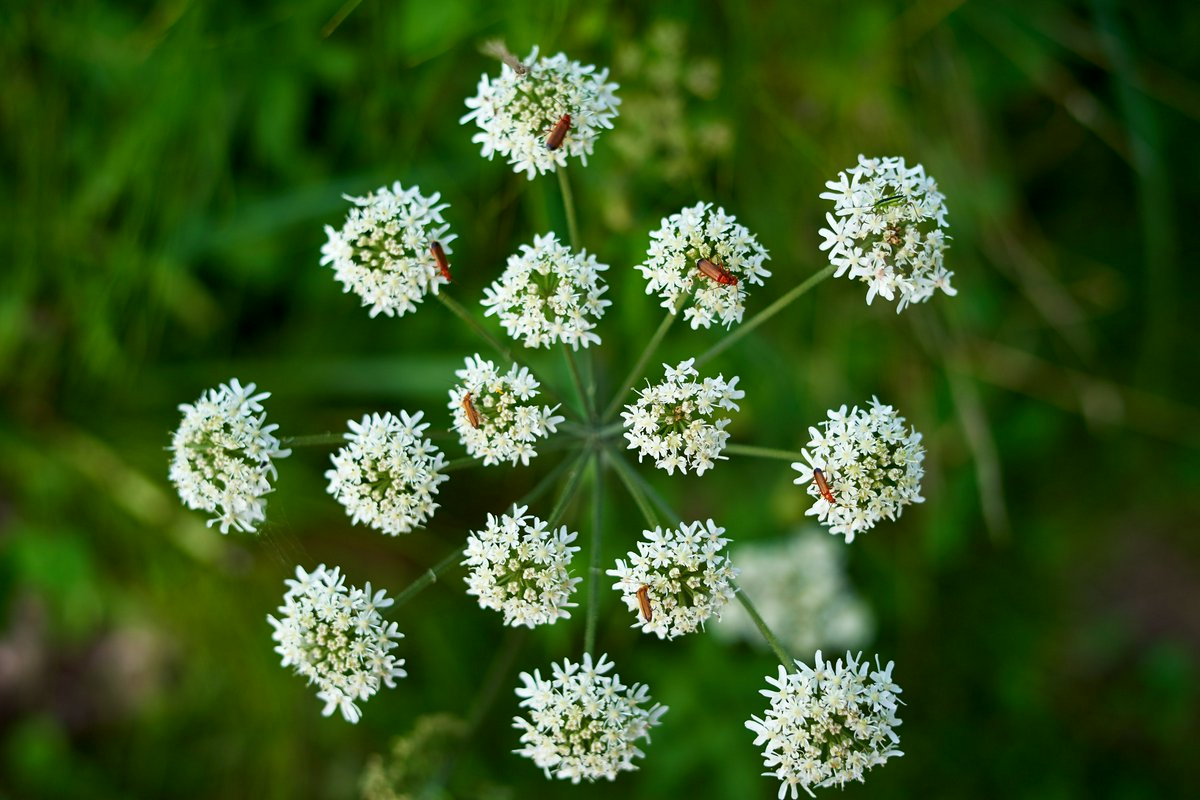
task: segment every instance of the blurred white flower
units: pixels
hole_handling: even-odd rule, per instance
[[[554,233],[535,237],[533,246],[521,245],[521,254],[508,257],[506,268],[499,279],[486,289],[482,304],[487,310],[484,315],[496,315],[510,336],[528,348],[547,347],[561,341],[576,350],[602,340],[593,330],[611,301],[601,298],[608,288],[599,274],[609,268],[584,250],[576,254],[559,242]]]
[[[453,425],[469,454],[487,466],[508,462],[514,465],[519,461],[525,466],[538,454],[533,444],[539,439],[548,437],[565,418],[554,413],[559,407],[539,406],[531,402],[538,394],[539,383],[525,367],[513,364],[507,373],[500,373],[495,364],[476,355],[466,359],[466,368],[455,372],[460,381],[450,392],[449,406],[453,417]]]
[[[637,267],[647,280],[646,294],[659,294],[662,307],[673,313],[682,300],[690,297],[693,303],[682,312],[694,330],[718,322],[727,327],[742,320],[748,284],[760,285],[772,274],[762,266],[769,257],[768,252],[749,230],[719,208],[713,211],[711,203],[698,203],[662,220],[661,228],[650,233],[651,241],[646,262]],[[703,272],[697,264],[705,258],[717,272],[719,279]]]
[[[398,418],[389,413],[364,416],[361,422],[349,421],[350,433],[345,434],[348,443],[332,457],[334,468],[325,472],[325,476],[329,481],[328,492],[343,505],[355,524],[362,523],[392,536],[408,532],[427,523],[439,506],[431,497],[438,492],[438,485],[450,478],[439,471],[445,467],[445,457],[430,440],[422,438],[430,423],[421,423],[423,411],[411,416],[404,410]]]
[[[873,670],[848,652],[844,663],[824,661],[820,651],[816,652],[814,669],[797,660],[798,671],[790,673],[780,665],[777,678],[765,678],[775,690],[760,690],[771,702],[762,719],[754,715],[745,725],[756,734],[754,745],[763,746],[764,766],[781,781],[778,797],[782,800],[789,791],[792,799],[798,798],[798,786],[812,796],[812,789],[843,785],[850,781],[863,781],[865,771],[903,753],[895,748],[899,741],[894,729],[902,723],[895,717],[901,690],[892,680],[893,662]]]
[[[645,455],[654,458],[656,466],[672,474],[675,468],[686,474],[690,467],[699,476],[713,466],[729,437],[725,430],[732,420],[726,416],[717,416],[723,411],[739,409],[735,400],[744,398],[744,392],[736,388],[738,376],[727,382],[720,376],[697,381],[698,372],[693,367],[694,359],[689,359],[672,368],[665,363],[666,377],[663,382],[640,391],[637,402],[625,406],[622,416],[630,449],[639,450],[639,463]]]
[[[280,447],[280,441],[273,434],[279,425],[265,425],[266,415],[260,402],[271,393],[254,394],[255,384],[241,385],[237,379],[204,392],[196,403],[179,405],[184,418],[172,438],[169,476],[185,505],[190,509],[218,513],[207,525],[220,524],[221,533],[227,533],[230,527],[254,533],[257,524],[265,520],[265,495],[273,490],[269,481],[277,476],[273,459],[287,457],[292,451]]]
[[[920,432],[905,429],[905,419],[892,407],[873,398],[868,409],[855,406],[848,414],[845,405],[828,412],[828,420],[809,428],[810,443],[800,452],[805,461],[792,463],[791,467],[800,473],[793,483],[808,486],[807,492],[817,500],[805,514],[815,516],[835,534],[844,534],[849,543],[857,534],[871,528],[882,519],[894,520],[901,514],[903,506],[924,501],[920,493],[924,455]],[[834,499],[831,504],[813,481],[816,470],[821,471]]]
[[[527,506],[514,507],[511,513],[496,517],[489,513],[485,530],[469,534],[462,564],[468,567],[468,594],[479,598],[480,607],[502,611],[505,625],[534,627],[571,616],[567,609],[577,607],[570,599],[581,578],[570,578],[570,562],[581,547],[570,546],[579,535],[563,526],[554,531],[548,529],[548,523],[527,513]]]
[[[741,543],[732,549],[730,558],[739,570],[738,585],[751,598],[764,621],[789,652],[807,654],[823,647],[835,649],[853,648],[865,644],[872,634],[873,620],[869,607],[855,592],[845,573],[845,548],[818,528],[810,527],[779,539]],[[712,630],[717,637],[728,640],[741,639],[766,650],[767,645],[753,621],[739,603],[733,603]]]
[[[945,198],[932,178],[927,176],[921,164],[908,168],[903,157],[867,158],[860,154],[857,166],[839,173],[837,180],[826,182],[829,191],[821,193],[820,198],[835,201],[835,214],[825,214],[829,227],[819,231],[824,239],[819,249],[829,251],[829,261],[836,267],[835,278],[845,275],[868,284],[867,301],[869,305],[877,294],[890,301],[898,298],[897,313],[909,304],[926,301],[939,289],[952,296],[958,293],[950,284],[951,273],[944,268],[944,253],[947,248]]]
[[[326,703],[322,713],[327,717],[338,709],[347,721],[355,724],[362,714],[354,701],[365,701],[383,685],[394,689],[396,678],[405,678],[404,659],[398,659],[391,653],[402,637],[395,622],[385,623],[378,610],[394,604],[382,589],[373,594],[370,582],[362,589],[347,586],[338,566],[328,571],[323,563],[310,573],[297,566],[296,578],[284,581],[289,588],[278,611],[280,619],[268,614],[267,620],[275,629],[272,635],[284,667],[292,666],[296,672],[318,686],[317,698]]]
[[[628,563],[621,558],[606,574],[618,578],[612,588],[620,591],[627,608],[638,616],[634,626],[663,639],[694,632],[710,618],[720,619],[722,612],[734,595],[730,582],[738,573],[724,552],[729,540],[721,535],[726,531],[710,520],[685,523],[676,529],[645,531],[636,551],[627,552]],[[645,615],[645,610],[651,611],[649,620]]]
[[[636,743],[642,737],[649,743],[649,732],[668,709],[660,704],[649,705],[648,687],[639,683],[626,687],[617,675],[608,675],[614,666],[603,654],[594,665],[590,654],[584,653],[582,664],[564,660],[561,666],[554,662],[550,681],[543,679],[538,671],[519,675],[523,685],[516,689],[521,708],[528,709],[529,718],[514,717],[514,727],[523,731],[520,740],[524,747],[514,752],[530,759],[550,777],[569,779],[576,784],[583,780],[594,781],[599,778],[615,779],[618,772],[636,770],[633,758],[645,756]]]
[[[601,129],[611,129],[620,101],[614,94],[618,84],[607,82],[608,70],[570,60],[561,52],[550,58],[540,56],[536,46],[523,63],[527,69],[520,75],[505,63],[498,78],[489,78],[485,73],[480,79],[477,95],[466,100],[470,112],[461,118],[462,124],[474,120],[481,130],[471,140],[482,145],[482,155],[491,160],[497,153],[508,160],[516,172],[525,172],[529,178],[567,165],[567,157],[578,157],[585,166]],[[560,146],[550,149],[547,145],[548,136],[565,114],[570,116],[570,126]]]
[[[431,249],[433,241],[439,242],[447,255],[452,252],[449,243],[458,237],[450,232],[441,212],[450,206],[440,202],[440,193],[425,197],[416,186],[406,190],[397,181],[390,189],[385,186],[364,197],[345,196],[353,205],[342,228],[324,227],[328,240],[322,248],[321,265],[332,265],[336,280],[343,284],[345,293],[352,291],[361,297],[363,306],[370,306],[370,315],[401,316],[414,310],[428,292],[437,293],[439,286],[449,282],[440,269]]]

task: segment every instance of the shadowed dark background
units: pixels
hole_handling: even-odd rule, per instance
[[[584,616],[515,639],[465,595],[456,572],[388,616],[400,622],[410,677],[368,701],[361,724],[321,718],[312,690],[279,666],[266,620],[295,564],[339,563],[352,579],[399,591],[561,458],[547,452],[530,468],[454,473],[430,529],[394,540],[352,525],[323,489],[328,450],[307,447],[281,463],[263,534],[222,536],[181,506],[166,478],[167,446],[181,403],[234,376],[273,393],[266,410],[285,435],[336,431],[365,412],[423,408],[451,459],[463,453],[446,431],[452,370],[483,344],[436,303],[401,319],[371,318],[317,265],[325,224],[341,224],[344,192],[359,194],[394,180],[444,194],[456,241],[454,296],[471,308],[519,244],[550,228],[566,234],[555,178],[526,179],[481,158],[460,118],[481,74],[499,69],[476,48],[499,35],[522,57],[533,46],[610,68],[624,105],[587,167],[571,166],[585,246],[613,269],[597,367],[610,381],[626,370],[662,316],[635,270],[661,217],[703,198],[725,206],[771,250],[773,277],[750,298],[749,315],[821,267],[822,184],[862,153],[921,161],[948,197],[957,298],[940,297],[900,314],[845,280],[829,281],[715,361],[711,369],[739,375],[748,397],[731,431],[738,442],[798,450],[826,409],[880,395],[927,437],[926,501],[850,545],[849,575],[878,618],[870,651],[894,660],[904,699],[901,758],[875,770],[844,797],[1166,797],[1200,786],[1194,748],[1200,734],[1200,413],[1195,406],[1197,275],[1184,249],[1197,207],[1200,14],[1190,5],[995,2],[710,4],[321,2],[9,3],[0,14],[0,242],[0,797],[356,797],[364,763],[431,712],[469,717],[498,653],[514,660],[470,741],[431,742],[413,761],[439,774],[426,797],[775,797],[743,720],[763,709],[770,654],[697,635],[668,644],[636,634],[606,587],[599,639],[627,682],[644,681],[669,710],[638,773],[590,787],[547,781],[513,750],[516,674],[578,653]],[[809,503],[784,463],[736,458],[698,479],[640,470],[691,517],[717,517],[742,542],[792,531]],[[605,558],[630,549],[642,523],[611,478]],[[723,334],[676,327],[660,360],[688,358]],[[548,383],[567,388],[559,353],[527,357]]]

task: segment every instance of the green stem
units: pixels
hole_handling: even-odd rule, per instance
[[[580,247],[580,238],[573,194],[565,167],[558,167],[556,171],[561,191],[568,229],[569,238],[572,250],[578,251]]]
[[[755,457],[793,461],[804,461],[803,456],[797,452],[755,446],[734,444],[727,444],[723,450],[723,454],[741,455]]]
[[[754,605],[745,593],[732,579],[730,583],[737,597],[782,665],[790,671],[794,669],[795,663],[788,654],[777,637],[770,629],[761,616]]]
[[[300,436],[280,437],[281,446],[288,447],[325,446],[339,444],[343,444],[347,441],[344,433],[331,433],[327,432],[322,434],[304,435]]]
[[[833,274],[835,267],[831,264],[813,275],[778,299],[765,309],[743,323],[721,339],[695,360],[695,366],[700,366],[733,345],[756,328],[777,314],[822,281]]]
[[[589,393],[585,388],[573,350],[569,345],[564,344],[563,348],[573,383],[580,400],[580,411],[584,419],[590,423],[593,419],[593,412]]]
[[[620,454],[607,450],[605,453],[607,461],[614,467],[615,471],[641,513],[650,528],[658,527],[659,523],[654,511],[647,500],[646,495],[635,479],[635,472]]]
[[[608,420],[617,412],[626,394],[632,386],[633,381],[640,375],[651,357],[657,349],[678,315],[680,302],[677,307],[668,313],[645,347],[634,366],[625,378],[616,386],[616,393],[600,420]]]
[[[440,575],[458,562],[462,555],[464,547],[459,547],[450,553],[434,566],[429,568],[418,578],[410,584],[395,597],[393,608],[397,608],[418,594],[422,590],[436,581]]]
[[[595,450],[593,460],[594,466],[592,535],[591,542],[591,551],[584,647],[584,653],[594,653],[595,647],[596,629],[599,615],[601,567],[602,523],[603,495],[603,467],[601,451]]]
[[[614,463],[623,479],[628,481],[634,486],[634,490],[639,492],[653,504],[668,521],[682,521],[681,517],[675,512],[666,500],[621,454],[610,449],[607,453],[610,459]],[[657,524],[656,520],[651,524]]]
[[[568,475],[565,486],[548,518],[548,527],[552,528],[560,523],[568,505],[574,497],[581,483],[589,454],[585,453],[576,459],[575,463]]]
[[[503,357],[509,362],[514,362],[515,360],[510,350],[500,341],[496,338],[460,304],[444,292],[438,292],[435,296],[453,313],[461,319],[479,335],[483,338]]]
[[[461,457],[463,458],[453,459],[447,462],[440,472],[451,472],[463,469],[469,468],[476,465],[482,465],[481,461],[472,457]]]

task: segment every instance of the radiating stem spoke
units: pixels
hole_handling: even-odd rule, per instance
[[[580,237],[573,195],[566,167],[558,167],[556,171],[561,191],[568,229],[569,238],[572,250],[578,251],[580,247]]]
[[[510,363],[516,361],[508,347],[494,336],[458,302],[444,292],[439,292],[435,295],[441,303],[462,320],[504,358]]]
[[[283,447],[289,448],[296,447],[340,445],[347,441],[344,433],[333,433],[328,432],[320,434],[281,437],[280,442]]]
[[[594,471],[591,552],[588,581],[588,594],[584,649],[584,653],[593,653],[595,649],[595,637],[599,613],[601,570],[601,553],[603,537],[602,520],[603,498],[603,459],[600,451],[596,450],[593,457]]]
[[[803,461],[803,456],[798,452],[747,445],[727,444],[723,451],[724,454],[736,455],[793,461]]]
[[[769,628],[746,593],[734,581],[730,581],[731,585],[736,593],[736,596],[782,665],[790,671],[794,669],[795,663],[783,647],[777,636]]]
[[[673,312],[668,313],[650,339],[634,366],[627,375],[615,388],[615,395],[601,417],[601,421],[608,421],[621,407],[622,401],[636,379],[640,375],[655,352],[677,317],[682,303],[676,305]]]

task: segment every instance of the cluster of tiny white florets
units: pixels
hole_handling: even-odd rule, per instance
[[[538,439],[548,437],[566,417],[554,413],[559,407],[540,406],[530,402],[537,396],[540,384],[526,367],[513,364],[507,373],[501,373],[493,362],[477,355],[466,358],[466,368],[455,372],[460,381],[450,392],[449,408],[452,412],[454,429],[458,432],[460,440],[472,457],[482,460],[485,467],[509,461],[513,466],[519,461],[525,466],[537,453],[534,444]],[[479,416],[479,427],[474,427],[469,419],[464,399],[468,393]]]
[[[727,327],[742,320],[748,284],[760,285],[772,274],[762,266],[770,255],[749,230],[719,208],[713,211],[711,203],[698,203],[664,219],[660,228],[651,232],[651,242],[646,262],[637,267],[647,280],[646,294],[657,293],[662,300],[661,306],[677,314],[679,304],[691,296],[693,303],[682,313],[693,329],[710,326],[716,321]],[[736,284],[719,282],[701,273],[697,265],[700,259],[707,259],[737,280]]]
[[[642,737],[649,743],[649,732],[668,708],[659,704],[649,705],[648,689],[644,684],[623,685],[617,675],[608,675],[614,666],[603,654],[594,665],[590,654],[585,653],[581,664],[565,660],[561,664],[553,663],[551,680],[544,680],[538,671],[519,675],[523,685],[515,690],[530,718],[514,717],[514,727],[523,731],[520,740],[524,747],[514,752],[530,759],[550,777],[569,779],[576,784],[583,780],[594,781],[599,778],[615,779],[618,772],[636,770],[633,759],[645,756],[636,743]]]
[[[867,158],[860,154],[857,166],[839,173],[837,180],[825,183],[829,190],[819,197],[835,201],[835,214],[825,214],[829,227],[819,231],[825,240],[819,248],[829,251],[830,262],[836,267],[835,278],[846,274],[868,285],[867,304],[879,295],[890,301],[898,296],[897,313],[909,304],[926,301],[939,289],[949,295],[958,293],[950,284],[951,274],[943,264],[948,241],[943,229],[947,228],[945,198],[921,164],[908,168],[903,157]]]
[[[390,535],[410,532],[428,521],[439,506],[432,499],[440,484],[450,478],[439,471],[445,467],[445,457],[430,440],[422,438],[430,423],[421,423],[423,412],[411,415],[402,410],[399,418],[389,413],[364,416],[361,422],[349,421],[350,433],[345,434],[348,444],[331,457],[335,468],[325,472],[325,476],[329,481],[328,492],[343,505],[355,524],[362,523]]]
[[[732,422],[729,417],[716,417],[722,411],[740,409],[735,401],[744,397],[744,392],[735,388],[739,379],[736,375],[728,383],[720,376],[697,381],[698,372],[693,367],[694,359],[689,359],[672,368],[665,363],[666,377],[663,382],[640,391],[638,401],[626,406],[622,416],[630,449],[639,450],[639,463],[645,455],[655,459],[656,466],[672,474],[675,468],[686,474],[690,467],[700,476],[715,464],[730,435],[724,429]]]
[[[265,520],[265,495],[273,490],[269,481],[277,475],[272,459],[286,457],[292,451],[280,447],[280,441],[272,434],[279,426],[265,424],[266,415],[260,402],[271,393],[254,394],[255,384],[241,385],[237,379],[206,391],[195,404],[180,404],[184,419],[172,437],[169,477],[187,508],[218,513],[208,524],[219,524],[222,534],[231,528],[254,532],[257,524]]]
[[[602,341],[594,330],[610,301],[601,297],[609,289],[599,274],[609,268],[584,250],[577,254],[559,242],[553,232],[535,238],[532,246],[522,244],[520,254],[509,257],[506,268],[499,279],[486,289],[482,304],[487,310],[484,315],[496,315],[510,336],[528,348],[548,347],[560,341],[576,349]]]
[[[607,82],[608,70],[570,60],[562,52],[550,58],[540,56],[536,46],[523,63],[523,75],[506,63],[497,78],[481,77],[476,96],[467,99],[466,104],[471,111],[460,119],[463,124],[473,120],[481,130],[471,140],[482,145],[482,155],[490,160],[498,153],[512,164],[515,172],[525,172],[530,180],[537,174],[567,166],[567,157],[579,157],[585,166],[601,129],[612,129],[620,100],[613,94],[619,85]],[[561,146],[554,150],[547,148],[547,136],[565,113],[570,115],[570,126]]]
[[[436,295],[439,285],[447,283],[430,249],[432,241],[438,241],[447,255],[452,252],[449,243],[457,237],[450,233],[441,212],[450,206],[440,202],[440,192],[425,198],[417,186],[406,190],[397,181],[390,189],[385,186],[364,197],[345,196],[353,205],[342,228],[325,227],[328,240],[323,246],[321,264],[332,266],[336,280],[343,284],[345,293],[352,291],[361,297],[363,306],[370,306],[370,315],[400,316],[413,311],[430,290]]]
[[[355,701],[365,701],[383,685],[393,689],[396,678],[405,678],[404,661],[391,653],[402,637],[395,622],[386,623],[378,611],[394,604],[382,589],[374,593],[369,582],[361,589],[346,585],[338,567],[328,571],[323,563],[310,573],[297,566],[296,578],[284,581],[289,588],[278,611],[280,619],[268,614],[268,621],[275,629],[272,635],[284,667],[290,666],[318,687],[317,697],[326,703],[322,713],[328,717],[337,708],[348,722],[357,722],[361,713]]]
[[[549,531],[547,522],[527,513],[527,506],[514,507],[513,511],[498,518],[489,513],[485,530],[469,534],[463,563],[469,570],[466,580],[469,595],[477,596],[481,607],[502,611],[505,625],[534,627],[570,617],[569,609],[577,606],[569,600],[581,578],[570,577],[570,561],[580,547],[570,545],[579,535],[563,526]]]
[[[817,500],[805,514],[815,516],[835,534],[844,534],[847,542],[853,541],[855,535],[872,527],[883,518],[894,520],[901,514],[903,506],[924,501],[920,493],[924,455],[921,433],[905,427],[905,419],[892,407],[873,398],[867,410],[855,406],[848,414],[845,405],[828,412],[828,420],[809,428],[810,442],[800,453],[806,461],[791,464],[801,474],[793,482],[798,485],[809,484],[807,492]],[[835,501],[831,504],[824,498],[814,480],[815,469],[821,469]]]
[[[638,618],[632,627],[640,627],[643,632],[655,634],[661,639],[694,632],[710,618],[720,619],[722,611],[735,595],[731,583],[738,573],[724,552],[729,539],[721,535],[726,531],[710,520],[682,524],[676,529],[643,531],[643,540],[637,543],[637,552],[627,552],[628,562],[620,558],[606,574],[619,579],[611,587],[621,592],[626,605]],[[651,612],[649,620],[645,616],[637,593],[644,587],[648,588],[645,595]]]
[[[738,585],[753,601],[763,620],[790,652],[809,653],[823,647],[841,649],[862,646],[871,635],[873,624],[870,609],[857,594],[847,578],[844,565],[846,548],[814,525],[780,539],[748,542],[733,547],[730,557],[739,569]],[[756,625],[740,604],[733,603],[712,630],[718,637],[729,640],[740,639],[763,648],[767,646]]]
[[[864,771],[904,754],[895,748],[900,740],[894,730],[900,723],[896,716],[901,690],[892,680],[893,661],[870,672],[870,665],[847,652],[845,661],[825,662],[820,651],[816,652],[814,669],[797,660],[798,671],[790,673],[781,665],[777,678],[765,678],[776,689],[760,690],[771,702],[762,719],[754,715],[745,725],[756,734],[755,745],[763,745],[764,766],[781,781],[778,797],[782,800],[789,790],[793,800],[798,797],[797,787],[812,795],[811,789],[843,785],[850,781],[863,781]]]

